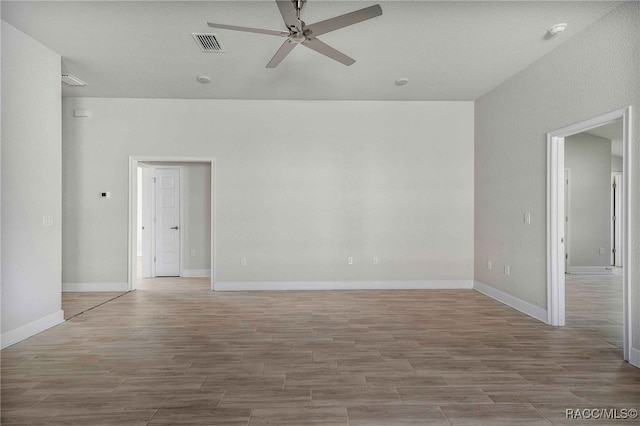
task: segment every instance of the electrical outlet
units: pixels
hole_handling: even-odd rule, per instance
[[[43,216],[43,226],[53,226],[54,223],[53,216]]]
[[[605,253],[605,248],[601,248],[600,247],[599,252],[600,255],[604,255]]]
[[[372,262],[375,265],[379,264],[378,263],[378,257],[373,257]]]
[[[192,256],[190,257],[195,257],[196,255],[196,251],[195,249],[191,249],[190,255]]]
[[[532,213],[528,212],[524,214],[524,216],[523,220],[525,224],[531,224],[531,214]]]
[[[348,257],[347,260],[347,264],[352,265],[353,263],[353,257]]]
[[[240,262],[241,266],[245,266],[247,265],[247,261],[246,258],[242,257],[240,260]]]
[[[487,269],[491,270],[492,268],[492,262],[493,261],[489,260],[487,262]]]
[[[510,276],[510,267],[507,265],[505,265],[504,268],[504,274],[508,276],[509,274]]]

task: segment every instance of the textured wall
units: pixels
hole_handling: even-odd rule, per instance
[[[632,193],[637,194],[640,181],[640,145],[638,119],[640,107],[640,3],[630,1],[568,40],[558,48],[476,101],[475,154],[475,278],[497,289],[539,306],[546,306],[546,133],[607,112],[631,105],[634,109],[632,119],[631,161]],[[640,213],[640,199],[633,195],[630,205],[635,213],[631,219],[631,257],[636,259],[640,251]],[[635,262],[628,267],[631,274],[632,302],[637,307],[640,302],[640,286],[636,277],[640,276],[640,262]],[[511,275],[507,278],[500,269],[489,271],[486,267],[487,259],[511,264]],[[637,315],[633,318],[634,340],[640,343],[640,323]],[[522,216],[525,211],[532,211],[532,225],[523,225]]]

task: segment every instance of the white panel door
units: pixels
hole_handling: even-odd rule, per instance
[[[155,194],[156,216],[156,276],[180,276],[180,231],[179,227],[180,221],[180,168],[156,168],[156,190]]]

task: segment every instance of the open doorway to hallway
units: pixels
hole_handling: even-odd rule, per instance
[[[549,324],[559,326],[567,325],[575,326],[574,322],[593,325],[598,317],[606,319],[597,323],[604,328],[593,331],[598,334],[608,327],[616,327],[616,318],[621,318],[618,328],[621,339],[611,336],[614,347],[622,348],[622,358],[639,367],[640,360],[637,356],[631,357],[631,319],[637,308],[631,305],[629,294],[630,283],[628,267],[629,261],[629,219],[630,215],[629,158],[631,107],[627,107],[548,133],[548,302]],[[610,130],[621,137],[621,159],[615,160],[613,137],[601,133]],[[612,251],[618,243],[620,251],[615,253],[621,263],[621,270],[614,271]],[[616,181],[618,188],[612,188],[612,172],[621,173]],[[614,193],[619,198],[615,216],[612,218]],[[612,233],[617,227],[620,233],[617,244]],[[614,317],[602,311],[615,312],[615,306],[620,307]],[[611,296],[610,303],[604,303],[605,296]],[[579,307],[577,314],[568,310],[572,308]],[[589,305],[597,308],[588,313]],[[591,294],[579,292],[592,289]],[[580,294],[587,298],[581,300]],[[565,176],[570,176],[568,183]]]
[[[213,182],[212,177],[213,161],[184,160],[180,161],[149,159],[134,161],[132,158],[131,179],[132,186],[130,189],[132,204],[130,211],[130,226],[131,232],[130,249],[131,255],[130,283],[132,288],[137,288],[137,283],[148,279],[164,277],[211,277],[213,260],[212,251],[212,231],[213,221],[212,206]]]
[[[211,273],[211,228],[210,224],[211,210],[211,167],[209,163],[186,162],[141,162],[138,166],[137,174],[138,178],[138,212],[136,277],[140,279],[160,277],[209,277]]]
[[[616,259],[616,242],[620,244],[620,229],[617,225],[616,211],[620,212],[621,176],[623,171],[622,150],[623,129],[621,119],[608,124],[566,137],[564,147],[565,187],[565,264],[566,326],[587,328],[589,332],[599,335],[612,344],[621,355],[623,351],[623,298],[621,257],[617,256],[618,266],[613,266]],[[616,227],[619,235],[616,240]]]

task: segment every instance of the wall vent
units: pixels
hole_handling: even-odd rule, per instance
[[[61,81],[71,86],[85,86],[88,84],[73,75],[65,73],[64,73],[61,76]]]
[[[204,52],[225,52],[224,48],[218,39],[216,34],[206,33],[191,33],[194,39],[200,48]]]

